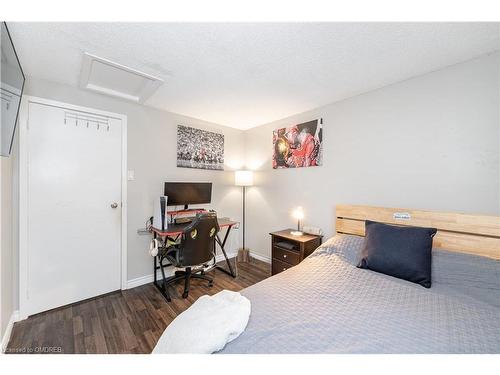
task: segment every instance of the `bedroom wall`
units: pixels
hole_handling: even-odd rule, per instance
[[[208,181],[213,183],[212,207],[218,211],[219,216],[225,216],[241,220],[241,190],[233,185],[234,181],[233,170],[241,167],[244,159],[243,149],[244,144],[242,131],[163,111],[158,110],[97,94],[60,84],[28,77],[26,88],[26,94],[128,115],[128,170],[135,170],[135,181],[128,181],[128,279],[131,280],[152,274],[152,259],[148,254],[150,235],[138,235],[137,230],[145,227],[145,222],[152,215],[153,199],[162,194],[164,181]],[[213,131],[222,132],[225,137],[225,171],[214,171],[180,168],[176,167],[176,136],[177,123]],[[228,251],[235,252],[240,245],[240,230],[235,230],[228,242]]]
[[[0,312],[0,340],[4,337],[8,324],[15,309],[14,305],[15,301],[14,290],[15,292],[13,267],[14,259],[13,234],[13,199],[12,182],[13,162],[12,157],[0,157],[0,205],[1,209],[0,224],[0,302],[1,309]]]
[[[246,240],[252,252],[270,258],[270,231],[296,226],[291,216],[291,209],[301,204],[305,211],[305,224],[321,227],[328,239],[334,232],[334,209],[336,204],[361,204],[499,215],[500,211],[499,160],[499,54],[495,53],[437,71],[252,129],[245,133],[246,151],[246,164],[255,171],[256,186],[249,189],[247,195],[248,202]],[[317,167],[283,170],[273,170],[271,166],[272,148],[272,130],[310,120],[324,118],[324,141],[323,166]]]

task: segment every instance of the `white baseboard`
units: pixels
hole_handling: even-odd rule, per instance
[[[17,311],[13,311],[10,318],[4,334],[2,338],[1,347],[2,353],[5,353],[5,351],[9,342],[11,335],[14,323],[20,320],[19,317],[19,311],[15,310]]]
[[[229,259],[233,258],[237,256],[237,252],[228,252],[227,255]],[[224,256],[221,254],[220,254],[216,256],[216,262],[219,262],[224,260]]]
[[[149,274],[144,276],[128,280],[127,285],[127,289],[135,288],[136,287],[153,282],[153,274]],[[166,269],[166,275],[167,277],[173,275],[173,268],[170,267]],[[224,260],[224,258],[222,254],[220,254],[216,256],[216,262],[220,262],[220,261]],[[228,257],[231,258],[235,257],[238,254],[234,253],[227,253]],[[157,277],[159,280],[162,276],[161,277],[161,272],[159,269],[157,272]]]
[[[144,276],[132,279],[127,281],[127,289],[131,289],[145,284],[151,283],[153,280],[153,275],[148,275]]]
[[[254,253],[250,252],[250,256],[257,259],[270,264],[271,262],[271,258],[269,257]]]

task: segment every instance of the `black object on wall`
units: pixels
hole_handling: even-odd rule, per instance
[[[0,130],[1,134],[0,151],[0,156],[9,156],[11,152],[19,111],[25,81],[25,77],[22,69],[9,32],[6,23],[2,21],[0,34],[1,38],[1,53],[0,86],[1,108]]]

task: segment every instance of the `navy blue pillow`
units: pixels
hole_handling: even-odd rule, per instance
[[[427,288],[431,288],[431,270],[432,248],[432,240],[437,231],[435,228],[428,228],[390,225],[371,221],[365,221],[365,241],[358,267],[371,270],[402,279],[417,283]]]

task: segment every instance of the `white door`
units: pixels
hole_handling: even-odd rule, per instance
[[[27,294],[26,313],[29,315],[120,289],[121,275],[121,232],[122,124],[120,120],[48,105],[29,102],[28,112],[27,151],[28,155]]]

